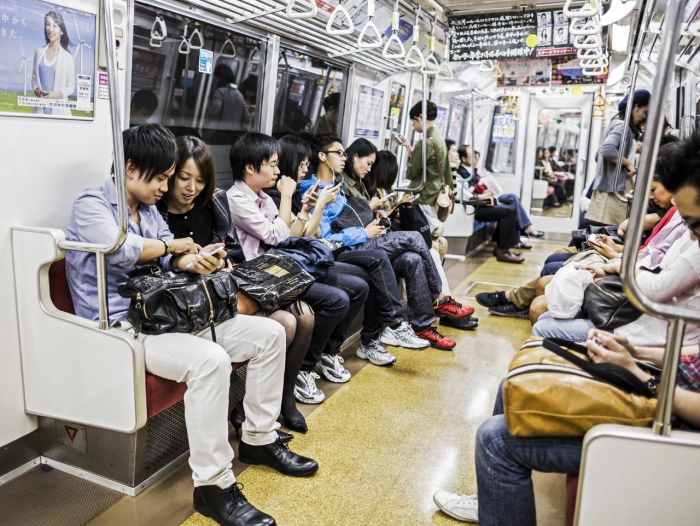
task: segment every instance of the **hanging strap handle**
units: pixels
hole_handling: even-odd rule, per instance
[[[416,19],[413,28],[413,44],[407,53],[404,62],[404,67],[411,69],[423,68],[425,65],[425,60],[422,54],[420,47],[418,46],[419,42],[420,29],[419,27],[421,8],[419,4],[416,14]]]
[[[577,9],[572,9],[572,4],[576,1],[581,1],[579,0],[566,0],[563,10],[564,14],[569,18],[587,17],[588,18],[596,15],[600,12],[601,6],[599,0],[585,0],[584,5]]]
[[[231,39],[231,35],[229,34],[220,51],[220,56],[230,58],[235,58],[237,55],[235,47]],[[227,45],[231,48],[229,52],[225,52]]]
[[[350,35],[355,31],[355,27],[350,15],[346,8],[340,2],[332,12],[330,17],[326,26],[326,32],[331,35]],[[333,25],[341,15],[346,21],[347,27],[339,29],[333,29]]]
[[[195,22],[195,28],[190,37],[188,43],[190,49],[198,50],[203,48],[204,44],[204,39],[202,34],[199,28],[199,24]]]
[[[398,59],[406,57],[406,50],[398,35],[400,17],[399,6],[399,0],[395,0],[394,9],[392,13],[392,33],[385,46],[382,53],[383,57],[389,59]],[[392,53],[390,49],[393,44],[399,47],[399,51]]]
[[[374,24],[373,19],[375,12],[375,0],[368,0],[368,20],[358,36],[357,44],[360,49],[371,49],[381,47],[382,43],[382,37],[376,25]],[[371,32],[374,33],[374,38],[370,37],[369,42],[364,42],[364,38]]]
[[[288,0],[286,11],[287,17],[293,20],[300,19],[314,18],[317,15],[318,9],[316,2],[313,0]],[[300,12],[294,12],[293,7],[297,4],[308,7],[311,10],[304,10]]]
[[[167,35],[167,30],[165,22],[161,14],[157,14],[151,29],[150,38],[151,36],[151,41],[161,41],[165,39]]]

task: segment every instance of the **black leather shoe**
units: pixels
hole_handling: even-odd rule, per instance
[[[532,246],[522,242],[523,241],[520,242],[511,248],[518,250],[528,250],[532,249]]]
[[[270,444],[258,446],[253,446],[241,441],[239,445],[239,460],[244,463],[256,465],[265,464],[286,475],[295,476],[310,476],[317,472],[319,468],[318,463],[314,460],[291,452],[286,444],[277,439],[276,441]]]
[[[488,292],[480,293],[475,296],[476,301],[482,306],[489,308],[495,307],[503,304],[508,303],[505,291],[498,291],[496,292]]]
[[[470,317],[454,319],[449,318],[445,317],[440,319],[440,326],[446,326],[454,328],[461,330],[475,330],[478,326],[478,321]]]
[[[244,420],[245,422],[245,417],[239,413],[235,408],[230,415],[230,422],[234,428],[235,433],[238,440],[241,441],[241,431]],[[288,433],[282,431],[278,429],[276,432],[279,438],[282,442],[286,443],[292,440],[294,436]],[[295,429],[288,426],[293,430]]]
[[[231,486],[224,489],[212,485],[196,487],[194,491],[194,507],[195,511],[205,516],[210,517],[223,526],[276,526],[276,522],[272,517],[260,511],[248,502],[241,492],[242,484],[235,483]]]

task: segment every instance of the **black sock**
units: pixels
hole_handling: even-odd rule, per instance
[[[398,322],[393,325],[390,325],[390,328],[393,330],[395,330],[399,328],[401,324],[401,322]]]

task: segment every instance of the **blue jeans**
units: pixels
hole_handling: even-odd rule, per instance
[[[504,194],[497,198],[500,203],[506,205],[514,209],[515,213],[517,226],[519,230],[523,230],[532,224],[530,218],[522,205],[519,197],[514,194]]]
[[[562,267],[565,262],[576,254],[574,253],[556,253],[549,256],[545,261],[543,269],[541,272],[541,277],[549,275],[554,275]]]
[[[475,455],[477,482],[479,525],[484,526],[536,526],[535,502],[531,475],[532,471],[575,474],[579,471],[582,449],[582,438],[560,437],[515,437],[508,431],[503,414],[503,381],[499,388],[493,416],[482,424],[477,431]]]
[[[554,319],[549,312],[544,312],[532,328],[532,335],[537,337],[556,338],[565,339],[570,341],[579,342],[585,341],[589,330],[594,328],[594,324],[588,319],[583,318],[573,319]]]
[[[395,325],[403,321],[404,309],[400,298],[395,274],[387,254],[381,250],[357,248],[340,253],[336,265],[345,263],[335,270],[355,276],[360,277],[369,283],[369,293],[365,304],[363,324],[361,335],[362,341],[366,344],[377,338],[384,327]]]

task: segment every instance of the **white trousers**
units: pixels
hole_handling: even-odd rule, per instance
[[[437,250],[431,248],[430,253],[435,264],[442,283],[442,290],[443,294],[451,296],[451,290],[441,261],[439,252]]]
[[[214,485],[224,488],[236,482],[231,467],[233,452],[228,440],[228,416],[231,362],[248,361],[245,397],[243,401],[246,417],[242,430],[242,440],[251,445],[265,445],[275,441],[282,394],[285,352],[285,333],[282,325],[272,320],[254,316],[238,315],[234,319],[223,322],[216,327],[217,344],[211,341],[211,331],[207,329],[198,335],[171,333],[159,335],[140,335],[144,345],[146,370],[158,376],[179,382],[186,382],[188,387],[184,397],[186,422],[190,451],[189,463],[191,467],[195,486]]]

